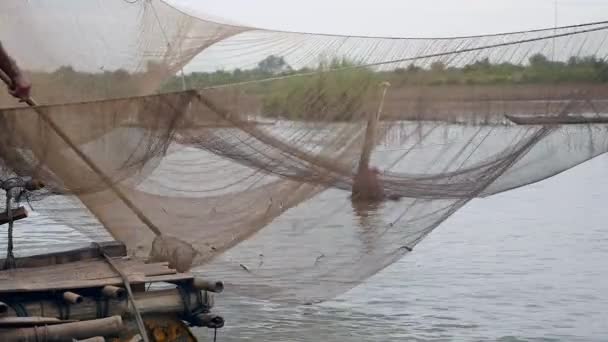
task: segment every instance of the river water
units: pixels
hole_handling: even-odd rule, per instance
[[[608,341],[608,211],[604,207],[608,200],[608,182],[605,177],[608,166],[608,156],[601,156],[555,177],[520,189],[473,201],[445,222],[403,259],[336,300],[316,306],[287,307],[258,302],[223,294],[218,297],[217,310],[226,316],[227,324],[218,337],[220,341],[540,341]],[[200,329],[202,340],[211,340],[212,334]]]
[[[289,307],[240,298],[227,293],[218,296],[216,311],[224,315],[228,323],[218,334],[218,341],[546,341],[608,341],[608,211],[604,208],[608,200],[608,182],[605,177],[608,166],[608,156],[601,156],[555,177],[536,184],[483,199],[473,201],[445,222],[403,259],[336,300],[313,306]],[[64,242],[87,242],[88,236],[37,220],[34,212],[33,225],[17,227],[16,246],[18,251],[34,252],[60,248]],[[71,217],[70,203],[56,203],[57,209],[69,220],[82,220],[83,225],[92,224],[83,217]],[[204,329],[195,329],[201,341],[212,340],[212,333]]]

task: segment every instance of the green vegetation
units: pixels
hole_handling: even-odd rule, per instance
[[[608,83],[608,61],[602,60],[595,57],[572,57],[566,62],[552,62],[542,55],[538,54],[530,57],[526,65],[520,65],[509,63],[493,64],[486,58],[461,67],[448,67],[438,60],[425,69],[412,64],[406,68],[398,68],[391,71],[382,71],[372,72],[369,68],[363,73],[371,73],[379,80],[386,80],[395,85],[447,85],[451,84],[472,85],[507,84],[569,83]],[[299,74],[314,71],[308,68],[296,70],[290,68],[282,57],[270,56],[258,64],[256,68],[247,70],[236,69],[232,71],[196,72],[185,76],[188,87],[199,88],[293,74]],[[315,70],[326,70],[330,68],[355,66],[353,63],[343,60],[335,60],[328,63],[323,63]],[[166,90],[177,90],[181,88],[181,81],[180,77],[175,76],[162,87]],[[362,69],[354,68],[342,72],[360,74]]]
[[[594,57],[572,57],[566,62],[552,62],[542,55],[538,54],[530,57],[524,65],[507,63],[493,64],[486,58],[461,67],[449,67],[438,61],[424,68],[411,63],[407,68],[378,71],[356,65],[346,60],[333,60],[321,63],[316,69],[305,68],[296,70],[287,64],[283,57],[270,56],[259,62],[255,68],[246,70],[236,69],[231,71],[195,72],[184,76],[187,88],[199,88],[299,74],[311,74],[303,76],[285,78],[270,82],[252,84],[246,90],[247,94],[254,95],[260,100],[267,115],[300,118],[306,113],[325,118],[330,113],[337,119],[346,118],[358,108],[368,96],[375,96],[376,85],[383,81],[391,82],[393,88],[402,86],[533,84],[579,83],[608,83],[608,62]],[[32,76],[34,83],[39,85],[35,94],[45,102],[64,102],[73,99],[93,99],[129,96],[153,91],[159,89],[147,89],[148,85],[155,84],[159,75],[167,75],[169,71],[154,63],[148,63],[146,72],[131,74],[123,70],[94,72],[80,72],[66,66],[50,73],[34,72]],[[175,91],[183,89],[181,74],[167,78],[160,91]],[[332,68],[339,71],[326,72]]]
[[[345,119],[359,107],[367,96],[373,96],[371,85],[386,81],[390,82],[393,87],[408,86],[466,85],[552,84],[561,83],[608,83],[608,62],[594,57],[572,57],[566,62],[553,62],[541,54],[530,56],[525,66],[509,63],[493,64],[486,58],[461,67],[448,67],[438,60],[425,68],[412,64],[405,68],[399,68],[389,71],[374,71],[368,68],[357,68],[355,64],[346,60],[334,60],[320,64],[317,69],[292,69],[282,57],[270,56],[259,63],[256,68],[248,70],[220,71],[209,73],[193,73],[186,76],[187,87],[199,88],[295,74],[302,74],[318,71],[312,75],[287,78],[267,83],[260,83],[247,90],[262,95],[263,111],[266,115],[293,118],[302,118],[305,112],[308,118],[327,117],[329,112],[337,119]],[[162,89],[167,90],[177,90],[181,88],[181,79],[175,76]],[[324,72],[328,70],[346,68],[338,71]]]
[[[493,64],[486,58],[460,68],[451,67],[447,68],[440,62],[433,63],[429,69],[422,69],[412,65],[406,69],[397,69],[386,76],[396,84],[430,85],[455,84],[478,85],[515,84],[569,83],[576,83],[580,82],[591,83],[608,83],[608,62],[592,57],[577,58],[573,56],[567,63],[549,61],[545,56],[538,54],[530,57],[528,64],[524,66],[509,63]]]
[[[311,75],[283,79],[272,83],[268,93],[263,99],[263,112],[270,116],[284,116],[290,118],[299,118],[316,119],[327,118],[330,114],[334,120],[348,119],[365,101],[367,97],[372,96],[371,89],[376,77],[372,71],[366,68],[355,68],[328,73],[323,71],[355,66],[345,60],[334,60],[329,63],[322,63],[318,69],[319,73]]]

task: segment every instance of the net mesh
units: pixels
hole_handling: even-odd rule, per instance
[[[541,30],[469,37],[425,39],[340,36],[272,31],[229,24],[199,14],[196,18],[159,0],[128,2],[120,0],[44,1],[2,1],[0,40],[33,79],[35,99],[43,105],[34,109],[16,105],[6,94],[2,98],[0,150],[5,173],[33,176],[47,183],[46,195],[77,198],[114,238],[125,243],[132,256],[169,261],[182,271],[194,266],[207,276],[223,279],[229,290],[262,299],[312,303],[334,297],[359,284],[406,254],[438,225],[473,198],[487,196],[545,179],[605,152],[608,148],[605,119],[608,103],[607,22]],[[79,222],[66,219],[62,222],[80,230]],[[577,120],[578,124],[559,124],[565,120]],[[183,75],[183,66],[194,72]]]

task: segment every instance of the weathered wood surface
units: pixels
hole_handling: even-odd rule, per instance
[[[183,298],[178,289],[171,289],[141,292],[134,292],[134,298],[135,302],[142,315],[155,314],[160,315],[182,313],[184,310]],[[51,299],[21,303],[29,315],[36,316],[42,316],[56,318],[62,317],[62,313],[57,305],[57,301]],[[84,297],[84,301],[80,304],[70,305],[68,319],[83,320],[94,319],[98,317],[98,302],[94,299],[90,297]],[[133,314],[133,308],[128,301],[123,300],[109,299],[107,302],[107,315],[116,315],[120,316]],[[208,307],[212,307],[214,303],[211,295],[203,295],[203,301]],[[197,292],[193,291],[188,293],[189,298],[189,302],[195,305],[197,298]],[[11,309],[10,315],[16,315]],[[103,307],[104,312],[106,308],[105,301]]]
[[[604,124],[608,123],[608,116],[584,117],[586,116],[525,116],[505,115],[507,119],[519,125],[558,125],[581,124]]]
[[[76,261],[80,261],[92,259],[101,258],[98,247],[93,243],[89,246],[76,248],[66,251],[48,253],[26,257],[16,258],[16,264],[17,268],[43,267],[47,266],[67,263]],[[102,247],[105,253],[112,257],[120,257],[126,255],[126,249],[125,245],[119,242],[105,242],[98,245]],[[4,264],[4,259],[0,259],[0,264]]]
[[[122,279],[105,260],[93,260],[80,261],[43,267],[28,268],[0,271],[0,293],[33,292],[55,290],[66,290],[82,288],[101,287],[108,285],[115,285],[119,286],[123,284]],[[132,260],[124,258],[113,259],[119,268],[127,275],[129,282],[134,284],[143,283],[179,281],[192,279],[192,275],[188,273],[179,273],[175,270],[170,268],[167,262],[146,264],[138,260]]]

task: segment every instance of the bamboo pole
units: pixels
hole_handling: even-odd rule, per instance
[[[98,337],[94,337],[82,340],[73,340],[76,342],[104,342],[107,340],[103,337],[96,336]]]
[[[370,157],[376,142],[377,130],[378,123],[383,110],[385,98],[387,91],[391,84],[387,82],[382,82],[380,85],[382,91],[381,100],[377,112],[370,112],[368,118],[363,147],[361,153],[359,165],[359,172],[363,172],[363,170],[367,170],[369,166]]]
[[[0,330],[0,340],[7,342],[36,342],[40,341],[55,342],[71,342],[75,339],[85,339],[97,336],[116,336],[123,330],[123,322],[121,316],[114,316],[107,318],[48,326],[28,328],[10,329]]]
[[[121,190],[117,188],[113,181],[79,148],[71,140],[55,122],[43,111],[37,108],[37,103],[31,97],[23,101],[35,111],[44,122],[48,124],[51,129],[63,140],[65,144],[69,146],[87,165],[115,194],[154,234],[161,235],[159,228],[150,221],[143,213]],[[0,77],[5,84],[10,88],[12,87],[12,80],[2,71],[0,71]]]
[[[63,299],[67,302],[71,304],[79,304],[83,302],[83,297],[75,293],[70,291],[67,291],[63,293]]]
[[[0,318],[0,328],[28,327],[59,324],[70,323],[78,320],[62,320],[55,317],[34,317],[32,316],[22,317],[9,316]]]
[[[47,113],[39,109],[35,101],[31,97],[25,100],[25,101],[52,130],[63,140],[65,144],[69,146],[85,163],[114,193],[140,220],[143,224],[147,226],[155,235],[160,236],[162,235],[159,228],[150,221],[143,213],[114,183],[96,164],[96,163],[77,146],[74,143],[52,119]],[[143,328],[143,323],[137,308],[135,314],[138,324],[141,328],[141,334],[145,342],[149,341]],[[12,225],[9,228],[9,254],[6,261],[15,263],[12,254]],[[12,80],[4,72],[0,72],[0,77],[6,84],[10,88],[12,84]],[[7,195],[7,205],[9,224],[12,224],[12,218],[10,209],[10,199]],[[126,283],[127,290],[130,294],[130,288],[128,283]],[[14,268],[9,263],[6,268]]]
[[[104,296],[115,299],[122,300],[125,298],[126,292],[124,288],[122,288],[110,285],[106,285],[101,291]]]
[[[381,82],[380,87],[382,92],[379,106],[377,112],[369,112],[366,129],[357,172],[353,180],[351,200],[356,201],[379,201],[383,199],[384,195],[384,191],[378,184],[376,170],[371,170],[369,165],[372,152],[376,145],[378,125],[380,117],[382,113],[385,99],[387,91],[390,86],[389,82]]]

